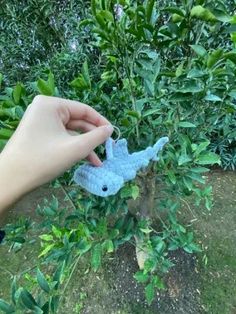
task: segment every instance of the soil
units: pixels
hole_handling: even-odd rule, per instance
[[[94,314],[146,314],[150,313],[161,314],[236,314],[236,308],[236,180],[236,176],[234,172],[215,171],[209,175],[209,181],[213,186],[215,203],[213,209],[209,212],[201,206],[195,207],[190,212],[187,206],[182,209],[181,219],[185,222],[193,221],[190,227],[195,233],[195,238],[205,250],[197,255],[188,254],[180,250],[173,252],[170,256],[175,265],[165,277],[166,287],[165,291],[157,293],[154,303],[149,307],[145,302],[143,285],[137,284],[133,278],[133,274],[138,270],[134,247],[129,244],[123,245],[113,256],[105,257],[103,261],[103,266],[96,274],[88,269],[88,262],[84,256],[66,291],[64,302],[59,314],[69,313]],[[12,274],[18,274],[26,269],[31,267],[37,263],[38,243],[32,243],[17,253],[8,253],[6,246],[0,246],[0,298],[7,298],[9,294],[10,279]],[[14,207],[10,214],[6,217],[6,221],[14,221],[16,216],[21,215],[34,216],[33,208],[45,198],[50,198],[53,194],[65,205],[65,196],[62,190],[44,187],[30,194]]]

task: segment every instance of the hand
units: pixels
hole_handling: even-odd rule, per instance
[[[78,102],[54,97],[40,96],[36,96],[31,104],[27,109],[17,129],[0,155],[0,188],[1,198],[7,198],[9,204],[25,193],[55,178],[80,160],[87,157],[95,166],[101,165],[101,161],[93,151],[95,147],[103,143],[112,133],[113,129],[109,121],[89,106]],[[85,132],[84,134],[79,134],[74,131],[78,129]],[[0,210],[2,206],[3,201],[0,198]]]

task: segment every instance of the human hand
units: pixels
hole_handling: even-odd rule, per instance
[[[1,196],[11,193],[13,201],[23,194],[51,180],[68,169],[79,160],[86,158],[96,166],[101,165],[101,161],[93,151],[95,147],[103,143],[112,133],[113,129],[109,121],[89,106],[78,102],[54,97],[40,96],[36,96],[31,104],[27,109],[17,129],[0,155],[0,190]],[[74,131],[78,129],[87,133],[79,134]],[[8,191],[5,190],[8,186]]]

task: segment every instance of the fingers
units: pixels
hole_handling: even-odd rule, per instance
[[[76,136],[71,137],[70,144],[70,153],[73,160],[75,162],[86,157],[99,145],[105,142],[107,138],[111,135],[113,131],[113,127],[111,125],[108,125],[104,126],[98,127],[84,134],[83,134]],[[95,160],[94,154],[91,160]]]
[[[94,125],[82,120],[71,120],[67,125],[67,129],[71,129],[68,132],[72,135],[77,135],[79,134],[71,130],[78,130],[78,129],[84,132],[88,132],[96,128]],[[92,164],[95,166],[101,166],[102,164],[101,160],[99,158],[95,152],[91,152],[87,157],[86,159]]]
[[[80,130],[84,132],[87,132],[92,130],[97,127],[96,126],[88,122],[81,120],[71,120],[66,126],[67,129],[74,130]]]
[[[95,152],[91,152],[87,157],[86,159],[92,164],[95,166],[101,166],[102,164],[101,160],[99,158]]]
[[[84,120],[96,126],[100,126],[108,124],[110,124],[110,122],[93,108],[85,104],[76,101],[65,99],[55,97],[51,97],[54,98],[54,102],[56,100],[58,104],[62,106],[66,106],[69,111],[71,120]]]

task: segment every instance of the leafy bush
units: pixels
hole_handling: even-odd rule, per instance
[[[201,249],[193,240],[193,233],[179,222],[179,213],[188,196],[198,205],[211,209],[212,202],[212,188],[205,185],[205,173],[209,171],[208,166],[220,163],[220,157],[214,153],[220,153],[223,167],[235,169],[235,92],[236,54],[234,47],[236,42],[235,19],[231,14],[233,9],[233,2],[211,1],[162,1],[162,4],[154,0],[142,1],[97,1],[93,0],[87,18],[79,23],[79,31],[93,39],[85,50],[89,47],[98,62],[96,69],[89,56],[84,58],[80,73],[69,82],[61,80],[56,88],[54,76],[49,70],[40,72],[43,77],[25,87],[19,82],[15,87],[2,89],[0,102],[1,124],[0,136],[2,147],[17,125],[26,107],[37,92],[47,95],[61,95],[86,102],[101,112],[115,125],[120,127],[123,136],[128,139],[130,150],[141,149],[154,144],[155,140],[162,135],[169,135],[170,141],[158,163],[154,163],[132,183],[126,185],[117,196],[101,199],[81,191],[73,191],[67,196],[75,209],[68,216],[55,199],[37,211],[43,216],[43,224],[39,227],[45,231],[40,236],[42,244],[41,258],[48,263],[56,264],[55,273],[45,276],[39,271],[35,274],[40,289],[34,290],[34,297],[23,287],[18,288],[13,283],[12,305],[0,301],[0,309],[28,308],[38,313],[56,313],[58,305],[61,284],[65,290],[81,255],[91,254],[91,266],[96,272],[102,263],[102,254],[114,252],[119,246],[128,241],[135,245],[137,258],[140,269],[133,277],[144,286],[147,302],[152,303],[155,289],[164,289],[164,284],[160,278],[174,265],[168,257],[169,251],[181,248],[189,253],[197,252]],[[62,53],[55,57],[55,64],[63,64],[63,58],[70,58]],[[66,60],[59,73],[66,73]],[[159,231],[155,231],[155,225],[159,226]],[[79,60],[80,56],[75,55],[75,60]]]

